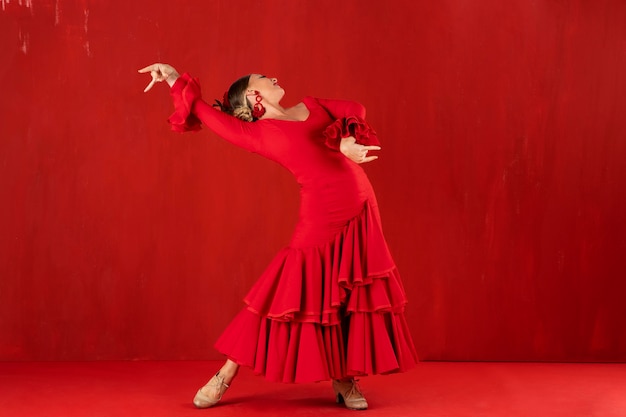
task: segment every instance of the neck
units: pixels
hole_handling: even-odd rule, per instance
[[[290,115],[289,109],[286,109],[278,103],[264,103],[265,108],[266,112],[261,119],[288,119],[292,118]]]

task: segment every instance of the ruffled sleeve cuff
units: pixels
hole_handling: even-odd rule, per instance
[[[365,120],[357,116],[349,116],[337,120],[326,128],[323,133],[325,138],[325,144],[330,148],[339,151],[340,149],[341,139],[350,136],[354,136],[358,144],[369,146],[380,145],[376,132],[371,127]]]
[[[181,133],[189,131],[197,131],[201,129],[201,122],[192,112],[192,108],[195,101],[201,99],[201,91],[199,82],[197,78],[192,78],[188,73],[184,73],[175,82],[170,91],[175,109],[174,113],[167,119],[173,131]]]

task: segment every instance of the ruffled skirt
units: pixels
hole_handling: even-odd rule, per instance
[[[406,296],[397,270],[386,245],[378,219],[378,213],[366,202],[361,212],[347,223],[334,239],[324,244],[308,247],[287,247],[277,255],[244,299],[246,307],[237,315],[216,342],[216,349],[238,364],[251,367],[256,373],[264,375],[268,380],[280,382],[309,382],[373,374],[383,374],[404,371],[414,366],[418,359],[404,315]]]

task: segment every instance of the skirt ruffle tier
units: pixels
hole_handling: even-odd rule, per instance
[[[363,211],[350,221],[332,241],[322,245],[310,247],[286,247],[276,256],[245,298],[246,306],[235,318],[216,342],[216,348],[238,364],[251,367],[255,373],[264,375],[268,380],[280,382],[310,382],[356,376],[402,372],[414,366],[418,359],[404,316],[406,297],[398,272],[384,240],[378,219],[366,201]]]

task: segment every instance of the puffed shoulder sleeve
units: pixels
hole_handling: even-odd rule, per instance
[[[201,129],[201,124],[203,124],[219,136],[236,145],[252,152],[258,152],[260,147],[260,140],[259,130],[254,123],[243,121],[220,111],[208,104],[202,99],[200,85],[198,79],[192,77],[187,73],[183,73],[171,87],[170,92],[174,105],[175,111],[168,119],[172,129],[177,132],[197,131]]]
[[[379,147],[380,143],[376,133],[365,120],[365,107],[361,104],[353,101],[341,100],[318,99],[318,101],[335,121],[326,128],[324,132],[325,142],[327,146],[338,151],[342,140],[340,139],[350,136],[355,137],[357,143],[369,146],[375,145]]]

